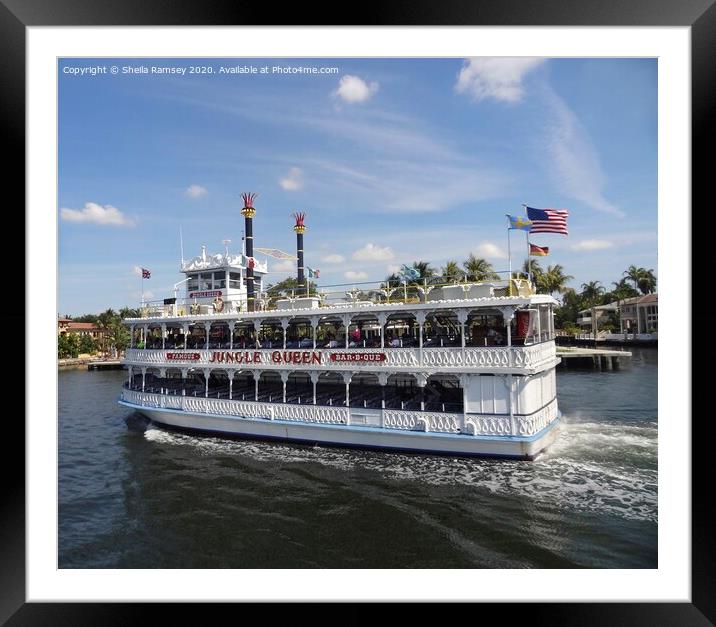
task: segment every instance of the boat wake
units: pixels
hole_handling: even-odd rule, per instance
[[[227,456],[277,464],[314,464],[340,470],[345,481],[354,481],[357,472],[375,473],[385,480],[440,486],[462,486],[475,491],[475,497],[482,493],[528,500],[542,506],[546,504],[559,509],[617,516],[625,519],[657,522],[657,428],[653,422],[638,426],[613,423],[582,422],[577,418],[562,419],[557,438],[549,450],[533,462],[471,458],[442,457],[239,440],[232,440],[167,431],[150,423],[144,435],[148,441],[163,445],[192,447],[198,455]]]

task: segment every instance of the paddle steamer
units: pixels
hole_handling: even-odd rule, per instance
[[[129,373],[118,402],[167,427],[250,438],[464,456],[488,456],[533,459],[554,440],[559,419],[554,370],[559,361],[555,351],[552,296],[536,294],[528,279],[513,279],[451,284],[405,281],[397,286],[385,283],[373,291],[344,290],[338,303],[327,291],[316,292],[304,269],[303,237],[306,227],[303,214],[296,214],[297,260],[297,291],[291,296],[274,299],[264,285],[269,263],[255,259],[253,244],[254,194],[244,194],[245,250],[240,254],[205,254],[182,263],[186,293],[184,298],[168,298],[161,303],[143,305],[140,318],[125,319],[132,338],[124,360]]]

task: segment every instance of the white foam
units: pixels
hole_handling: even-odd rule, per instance
[[[317,446],[308,447],[197,436],[168,431],[149,425],[144,438],[161,445],[192,447],[195,452],[212,457],[223,455],[246,457],[258,462],[285,463],[311,463],[338,469],[345,481],[353,481],[352,472],[357,470],[374,472],[383,479],[394,481],[407,481],[439,486],[469,486],[488,493],[545,502],[562,509],[603,513],[633,520],[657,521],[657,470],[641,462],[645,460],[655,466],[657,447],[657,431],[653,425],[639,426],[563,421],[557,440],[547,452],[534,462],[507,461],[443,457],[360,451]],[[630,462],[626,462],[626,453],[630,454]]]

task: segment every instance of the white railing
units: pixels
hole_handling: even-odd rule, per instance
[[[201,413],[228,416],[303,421],[301,422],[328,424],[348,424],[350,414],[346,408],[336,407],[305,405],[274,404],[250,401],[206,398],[189,396],[178,396],[157,394],[124,389],[122,393],[122,399],[133,404],[151,408],[167,408],[178,409],[191,413]]]
[[[469,370],[474,369],[534,369],[553,361],[556,355],[554,340],[527,346],[499,347],[445,347],[423,348],[349,349],[306,349],[302,350],[258,349],[229,351],[221,349],[181,350],[169,349],[161,350],[139,349],[127,349],[125,361],[129,365],[170,367],[177,368],[213,367],[237,370],[255,368],[269,369],[316,370],[328,369],[357,371],[363,368],[428,368]],[[332,355],[340,356],[347,355],[386,355],[384,360],[349,361],[333,360]],[[195,355],[197,359],[167,359],[169,353],[180,356]],[[232,361],[225,360],[228,353],[232,355]],[[318,355],[318,362],[313,359],[313,355]]]
[[[125,389],[122,393],[122,400],[144,407],[177,409],[190,413],[292,421],[319,424],[351,425],[349,409],[343,407],[311,405],[279,404],[249,401],[166,395]],[[387,429],[489,436],[532,436],[548,426],[557,416],[557,402],[555,398],[551,403],[531,415],[517,415],[512,418],[508,415],[463,414],[389,409],[380,410],[380,425]]]

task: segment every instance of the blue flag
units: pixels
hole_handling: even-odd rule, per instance
[[[406,265],[403,265],[399,273],[407,280],[417,280],[420,276],[420,272],[415,268],[410,267]]]
[[[532,222],[524,217],[522,216],[515,217],[510,215],[507,215],[510,224],[509,229],[516,229],[526,231],[530,231],[532,227]]]

